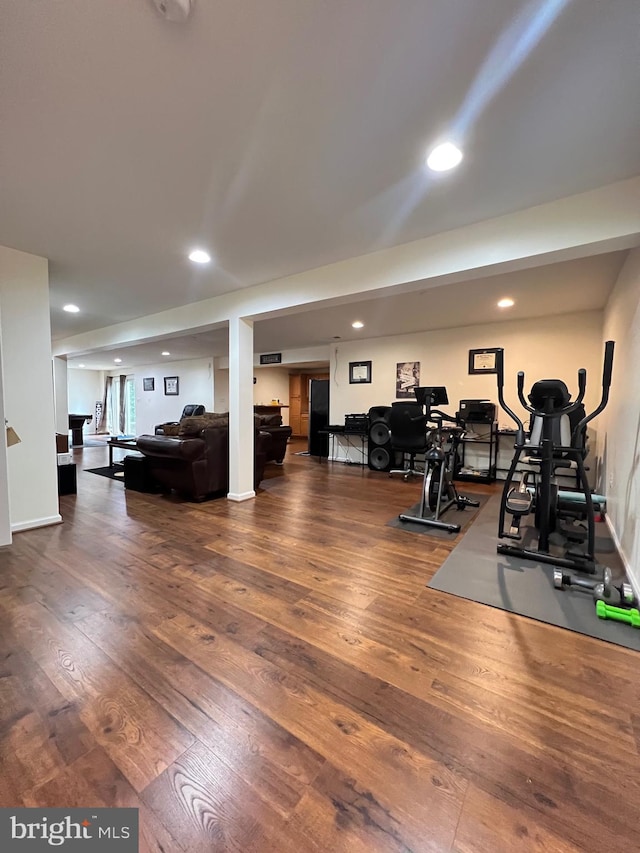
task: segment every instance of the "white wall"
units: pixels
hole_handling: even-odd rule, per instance
[[[83,435],[95,434],[97,427],[95,420],[95,405],[97,401],[102,401],[104,393],[105,372],[101,371],[74,368],[67,371],[68,406],[68,412],[74,414],[89,414],[93,416],[92,422],[83,424]]]
[[[505,398],[518,412],[516,377],[518,370],[524,370],[526,389],[541,378],[562,378],[573,392],[576,388],[577,369],[584,366],[588,372],[587,409],[599,400],[599,385],[601,377],[602,313],[593,311],[542,319],[514,321],[344,343],[334,346],[331,353],[331,423],[340,423],[347,413],[366,412],[373,405],[390,405],[395,399],[396,366],[398,362],[420,361],[420,385],[447,386],[451,412],[455,410],[460,399],[487,398],[497,402],[496,375],[468,375],[469,349],[503,347],[505,351]],[[349,385],[349,362],[372,360],[372,384]],[[506,414],[500,411],[499,424],[514,426]]]
[[[254,404],[267,405],[274,399],[279,399],[282,404],[288,406],[289,400],[289,369],[285,367],[258,367],[254,365],[253,374],[256,379],[253,389],[253,396]],[[214,411],[219,412],[229,411],[229,370],[225,367],[215,369],[215,392]],[[284,426],[289,424],[288,408],[283,408],[281,412]],[[224,359],[224,364],[228,363],[228,359]]]
[[[461,399],[487,398],[497,403],[496,374],[468,375],[469,349],[503,347],[505,351],[505,399],[525,420],[529,418],[518,403],[516,379],[518,370],[525,370],[525,387],[527,391],[536,380],[544,378],[562,378],[574,394],[577,389],[577,370],[583,366],[588,372],[587,410],[599,401],[601,370],[602,313],[594,311],[543,319],[512,321],[338,344],[332,347],[330,371],[330,422],[338,424],[344,422],[344,415],[350,413],[366,413],[372,405],[391,405],[394,400],[397,362],[420,361],[420,385],[447,386],[450,403],[442,408],[451,413],[455,412]],[[372,361],[372,384],[349,384],[349,362]],[[597,424],[595,420],[589,437],[592,454],[590,466],[596,465]],[[499,467],[506,467],[513,451],[507,445],[500,454]],[[511,428],[516,426],[500,408],[498,414],[498,425]],[[336,449],[337,458],[345,455]]]
[[[278,400],[284,405],[289,406],[289,368],[267,367],[258,368],[254,367],[254,376],[256,380],[254,387],[254,404],[267,405],[274,400]],[[284,407],[281,411],[284,425],[289,425],[289,409]]]
[[[229,372],[228,367],[224,368],[215,368],[214,375],[214,407],[213,411],[221,413],[229,411]]]
[[[207,411],[213,411],[214,399],[214,385],[213,358],[208,359],[196,359],[170,363],[162,362],[135,368],[136,418],[136,431],[138,435],[153,434],[155,425],[170,421],[178,421],[185,404],[203,404]],[[179,376],[179,396],[165,396],[164,391],[164,377]],[[143,378],[154,378],[154,391],[143,391]],[[131,376],[132,370],[111,370],[109,374],[115,376],[125,373]]]
[[[47,260],[11,249],[0,247],[0,331],[2,342],[5,416],[21,438],[21,442],[7,451],[10,519],[13,531],[36,527],[61,521],[58,505],[53,384]]]
[[[56,433],[64,435],[68,435],[68,415],[70,411],[68,407],[67,363],[65,358],[53,357],[53,372],[54,396],[55,424]]]
[[[605,308],[603,339],[616,341],[611,394],[609,405],[599,419],[603,427],[600,444],[603,461],[600,487],[607,496],[608,519],[635,589],[640,592],[640,403],[638,375],[640,360],[640,249],[635,249],[629,254]]]

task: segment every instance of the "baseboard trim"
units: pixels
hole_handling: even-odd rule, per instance
[[[61,523],[63,522],[62,515],[58,514],[54,516],[31,520],[10,525],[12,533],[15,533]]]
[[[632,586],[635,596],[640,599],[640,578],[636,578],[633,573],[631,565],[622,547],[616,531],[608,515],[606,513],[604,518],[617,552],[622,562],[628,579]]]
[[[243,493],[227,493],[227,499],[236,502],[240,502],[248,500],[255,498],[256,494],[257,493],[253,490]]]

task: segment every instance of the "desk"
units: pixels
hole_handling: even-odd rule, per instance
[[[345,431],[344,427],[328,427],[324,430],[320,430],[320,434],[328,434],[331,438],[331,448],[330,457],[332,461],[336,461],[335,450],[335,441],[336,437],[347,439],[344,445],[346,451],[346,458],[343,460],[338,460],[350,465],[359,465],[363,467],[367,466],[366,453],[366,444],[368,436],[368,431],[364,430],[358,431]],[[360,453],[360,460],[356,461],[349,458],[349,449],[354,449]],[[355,439],[359,439],[359,443],[356,443]]]

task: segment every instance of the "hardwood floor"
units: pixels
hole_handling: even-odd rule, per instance
[[[385,527],[385,522],[417,500],[419,485],[374,472],[293,455],[293,445],[283,467],[271,465],[257,500],[239,504],[221,500],[197,504],[124,490],[123,484],[79,470],[106,464],[106,447],[78,450],[78,495],[60,498],[65,524],[15,535],[13,547],[0,549],[0,800],[2,806],[135,806],[140,809],[141,851],[274,853],[424,851],[499,853],[511,851],[626,851],[638,849],[640,690],[637,653],[425,588],[456,542]],[[465,491],[490,491],[465,484]]]

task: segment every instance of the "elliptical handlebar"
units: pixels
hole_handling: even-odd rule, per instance
[[[524,444],[524,424],[514,411],[509,408],[504,399],[504,351],[502,347],[496,351],[496,365],[498,392],[498,398],[501,408],[516,422],[517,426],[516,444]],[[520,384],[520,375],[522,375],[522,381],[524,381],[524,374],[518,374],[518,381]]]
[[[524,371],[519,371],[517,375],[517,390],[519,399],[523,407],[527,408],[527,402],[524,396],[524,380],[525,376]]]
[[[578,396],[574,403],[577,406],[581,404],[583,400],[585,394],[586,388],[586,370],[582,367],[578,372],[578,385],[579,391]]]
[[[605,343],[605,351],[603,361],[602,390],[601,401],[594,411],[582,418],[575,428],[572,437],[572,442],[576,439],[584,427],[593,419],[604,410],[608,402],[612,378],[613,360],[614,356],[615,342],[610,340]]]
[[[523,371],[518,372],[517,378],[519,399],[521,404],[529,413],[542,418],[556,418],[562,415],[571,413],[581,405],[586,389],[586,370],[582,368],[578,370],[578,395],[575,400],[569,401],[566,405],[551,412],[544,412],[531,406],[524,397],[524,381],[525,375]]]
[[[572,436],[572,445],[576,440],[579,434],[588,423],[604,410],[608,402],[612,377],[613,362],[615,345],[615,341],[606,341],[603,363],[602,390],[601,401],[595,410],[581,419],[574,429]],[[578,395],[575,400],[565,406],[550,413],[539,411],[529,405],[524,397],[524,383],[525,375],[523,371],[518,372],[517,379],[518,396],[521,403],[528,412],[543,418],[552,418],[571,413],[581,405],[585,395],[587,374],[585,369],[581,368],[578,372]],[[518,428],[516,439],[516,444],[524,444],[524,426],[522,420],[509,408],[504,399],[504,349],[499,349],[496,354],[496,367],[499,405],[516,423]]]

